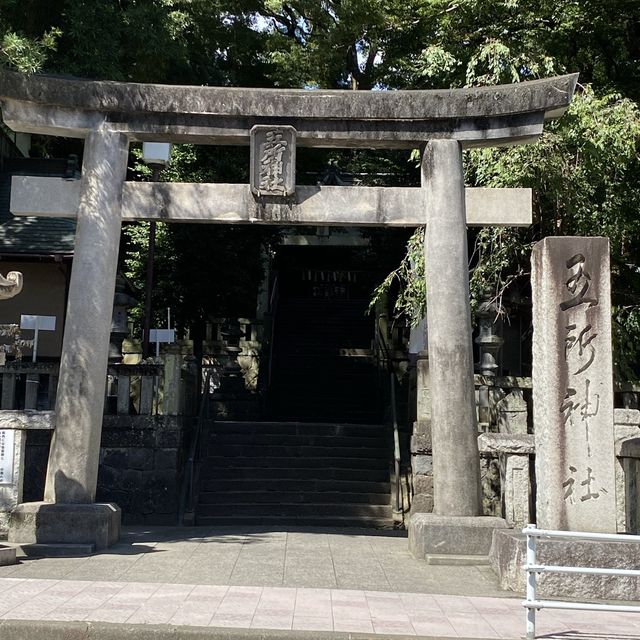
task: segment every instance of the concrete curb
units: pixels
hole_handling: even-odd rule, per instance
[[[1,620],[0,625],[0,639],[5,640],[384,640],[389,637],[383,634],[340,632],[276,630],[160,625],[115,624],[111,623],[91,622],[28,620]],[[393,640],[451,640],[451,637],[393,635]],[[489,640],[478,636],[468,636],[466,640]]]

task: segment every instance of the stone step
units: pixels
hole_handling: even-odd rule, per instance
[[[387,432],[389,428],[384,425],[373,423],[356,424],[343,422],[334,422],[328,423],[316,422],[282,421],[248,422],[244,421],[215,421],[214,429],[220,433],[248,433],[281,435],[288,434],[293,434],[325,436],[354,437],[352,438],[370,437],[374,434]]]
[[[255,457],[274,458],[300,458],[306,460],[318,458],[358,458],[388,461],[390,453],[390,447],[384,446],[373,447],[315,446],[305,444],[299,445],[240,444],[229,444],[217,438],[215,432],[210,436],[208,451],[216,456],[223,456],[229,458],[251,458]]]
[[[357,503],[325,503],[321,504],[279,503],[270,503],[250,504],[245,503],[221,504],[199,504],[197,512],[199,517],[224,515],[228,516],[233,515],[241,517],[316,517],[327,516],[357,518],[392,518],[392,507],[388,505],[372,505]]]
[[[242,468],[254,469],[263,468],[288,468],[300,470],[308,469],[323,470],[335,469],[362,470],[375,470],[389,469],[389,455],[385,458],[319,457],[302,458],[285,456],[281,457],[238,457],[231,458],[224,456],[215,456],[211,455],[206,457],[203,466],[203,472],[206,473],[205,468],[231,468],[235,469]]]
[[[223,505],[287,504],[297,505],[304,504],[315,505],[338,504],[345,503],[363,505],[379,505],[388,506],[390,502],[390,495],[383,493],[361,493],[334,491],[317,492],[313,491],[293,491],[289,492],[283,491],[229,491],[216,490],[200,492],[200,506],[219,504]]]
[[[329,420],[342,418],[347,412],[351,422],[355,422],[360,421],[364,423],[369,422],[380,417],[380,412],[374,412],[370,411],[364,412],[358,411],[357,408],[341,406],[334,409],[323,407],[312,406],[303,403],[295,406],[287,406],[286,403],[274,403],[270,404],[270,413],[272,417],[280,419],[289,419],[293,420],[314,419],[323,418]]]
[[[305,434],[278,434],[278,435],[258,433],[243,433],[218,431],[215,424],[209,432],[209,439],[211,443],[217,442],[226,445],[270,445],[275,442],[283,446],[293,446],[340,447],[353,447],[359,445],[366,448],[384,448],[388,451],[390,445],[389,440],[384,434],[379,437],[348,437]]]
[[[350,493],[383,494],[390,494],[390,482],[381,481],[326,479],[322,472],[322,478],[301,479],[298,475],[294,478],[280,477],[273,479],[246,477],[230,479],[222,478],[214,478],[202,483],[202,492],[251,492],[257,490],[268,492],[274,491],[289,492],[337,492],[343,495]],[[284,472],[293,470],[280,470]],[[356,472],[361,476],[362,472]]]
[[[209,461],[205,461],[201,470],[201,475],[203,486],[207,486],[206,482],[219,480],[238,481],[274,481],[279,482],[291,480],[317,482],[323,480],[329,481],[333,480],[355,482],[368,481],[389,484],[389,465],[379,469],[326,468],[322,467],[313,468],[303,467],[249,467],[227,466],[223,467],[212,465]]]
[[[337,516],[314,517],[310,516],[298,516],[277,517],[265,515],[243,516],[221,514],[213,516],[198,515],[195,523],[199,526],[264,526],[275,530],[279,527],[299,527],[332,528],[347,528],[394,529],[394,524],[391,518]]]
[[[208,439],[208,454],[201,468],[201,490],[196,515],[197,523],[245,523],[249,524],[286,523],[301,525],[303,520],[312,526],[335,524],[358,526],[393,526],[389,477],[390,447],[388,427],[372,424],[360,424],[280,422],[236,422],[224,421],[213,424]]]
[[[425,559],[427,564],[442,566],[485,566],[490,564],[490,560],[488,556],[480,555],[443,554],[426,554]]]
[[[95,551],[95,545],[88,543],[84,544],[80,543],[32,543],[28,544],[23,544],[19,545],[25,556],[32,557],[72,557],[92,555]]]

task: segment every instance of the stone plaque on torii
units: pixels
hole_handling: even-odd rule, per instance
[[[546,120],[560,116],[570,103],[577,80],[577,74],[513,85],[438,91],[318,91],[172,86],[83,81],[40,76],[25,77],[2,69],[0,73],[0,102],[5,123],[15,131],[85,138],[82,179],[77,182],[54,178],[14,177],[11,208],[15,215],[57,215],[77,218],[74,264],[70,285],[58,391],[56,426],[50,454],[45,492],[48,509],[22,504],[15,514],[14,537],[28,536],[29,513],[38,512],[39,517],[64,518],[65,503],[85,504],[87,513],[99,512],[95,497],[111,312],[121,224],[123,220],[304,225],[426,226],[425,246],[430,340],[434,482],[434,541],[452,523],[461,528],[483,519],[487,530],[500,524],[480,518],[479,470],[473,378],[466,225],[530,225],[532,196],[529,190],[464,189],[461,149],[536,141]],[[217,184],[136,183],[124,181],[129,143],[144,141],[205,144],[247,144],[254,136],[251,185]],[[421,188],[295,186],[295,145],[316,147],[423,148]],[[422,539],[423,521],[409,535]],[[417,555],[426,550],[414,544]]]

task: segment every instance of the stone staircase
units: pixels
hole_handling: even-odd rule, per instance
[[[287,299],[280,301],[274,327],[274,339],[271,383],[268,390],[268,406],[270,417],[276,420],[295,420],[319,422],[380,423],[384,418],[384,409],[379,391],[379,379],[371,348],[374,334],[374,320],[365,314],[366,302],[344,300],[332,301],[308,299]]]
[[[219,422],[214,423],[209,433],[206,456],[201,468],[200,494],[196,514],[196,525],[350,526],[388,528],[393,526],[390,487],[390,449],[388,429],[381,425],[280,422]]]

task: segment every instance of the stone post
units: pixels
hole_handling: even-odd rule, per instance
[[[533,408],[535,429],[537,494],[536,498],[537,526],[544,529],[616,533],[616,495],[613,420],[613,381],[611,327],[609,242],[605,237],[547,237],[535,245],[532,256],[533,326]]]
[[[175,345],[168,345],[163,358],[164,364],[162,410],[163,415],[179,415],[182,402],[182,371],[183,357],[179,346]]]
[[[25,503],[13,512],[8,539],[15,542],[60,543],[84,543],[101,549],[118,539],[120,512],[114,505],[94,505],[98,470],[108,354],[120,237],[122,191],[127,165],[128,141],[125,135],[100,128],[90,133],[85,142],[80,202],[78,212],[73,265],[70,283],[56,406],[56,426],[51,444],[43,503]]]
[[[425,243],[425,263],[429,328],[429,353],[433,455],[434,513],[452,516],[476,516],[480,514],[479,488],[480,484],[474,381],[472,335],[470,318],[467,238],[464,185],[461,146],[456,140],[433,140],[427,145],[422,162],[422,181],[426,196],[427,220]]]
[[[433,554],[448,554],[478,556],[488,554],[494,529],[506,527],[506,521],[497,517],[481,517],[480,468],[475,400],[472,337],[470,314],[466,217],[461,145],[456,140],[433,140],[427,145],[422,162],[422,177],[427,209],[427,221],[425,241],[425,264],[427,291],[429,374],[433,471],[433,513],[413,513],[409,523],[409,550],[415,557],[428,559]]]

